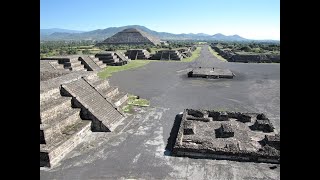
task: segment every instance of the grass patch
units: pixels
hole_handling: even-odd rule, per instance
[[[146,107],[150,105],[150,102],[148,100],[144,99],[140,99],[140,97],[138,100],[138,97],[133,95],[129,95],[128,102],[127,100],[127,105],[125,105],[122,109],[124,112],[129,113],[133,113],[134,111],[133,107],[136,106],[142,107]]]
[[[140,99],[140,97],[138,100],[138,97],[133,95],[129,95],[129,98],[127,104],[130,105],[145,107],[149,106],[150,104],[148,100],[144,99]]]
[[[223,56],[218,55],[218,53],[209,46],[208,48],[212,55],[213,55],[219,59],[220,60],[225,62],[229,62],[227,60],[222,57]]]
[[[127,64],[126,64],[122,66],[108,66],[102,71],[98,73],[98,76],[103,79],[105,79],[113,75],[111,74],[113,73],[126,70],[137,68],[145,65],[149,63],[151,61],[145,60],[132,60],[132,61]]]
[[[180,61],[183,62],[189,62],[193,61],[200,56],[201,47],[197,47],[195,51],[193,53],[192,51],[192,56],[187,58],[184,58]]]

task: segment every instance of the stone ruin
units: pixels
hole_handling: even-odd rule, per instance
[[[224,58],[228,60],[229,62],[233,62],[252,63],[272,63],[272,62],[276,63],[280,63],[280,55],[276,54],[270,54],[256,53],[252,53],[234,52],[227,48],[225,49],[217,47],[217,44],[213,44],[210,46]]]
[[[184,58],[183,57],[179,51],[175,50],[160,50],[158,51],[149,58],[149,59],[154,60],[175,60],[180,61]]]
[[[198,67],[200,68],[195,68],[188,72],[187,74],[189,78],[206,78],[215,79],[224,78],[231,79],[236,75],[228,69],[223,69],[212,67]]]
[[[127,56],[121,52],[117,51],[103,51],[98,53],[94,56],[97,58],[101,61],[107,65],[114,66],[121,66],[126,64],[132,60]]]
[[[150,54],[147,50],[143,49],[129,49],[131,50],[127,50],[125,53],[125,55],[129,57],[131,60],[142,59],[148,59],[150,58]]]
[[[266,132],[261,128],[253,129],[249,127],[262,119],[266,120],[265,114],[233,112],[226,111],[204,110],[185,109],[183,113],[181,121],[176,134],[171,136],[176,137],[172,150],[172,155],[177,156],[184,156],[196,158],[221,159],[228,160],[273,163],[280,163],[280,133],[278,133],[274,130]]]
[[[126,117],[122,111],[122,107],[127,104],[128,94],[120,91],[118,87],[111,86],[107,80],[100,79],[97,74],[102,68],[95,62],[102,62],[93,57],[86,56],[82,56],[68,61],[66,59],[58,60],[40,60],[40,167],[53,167],[80,143],[81,143],[86,136],[93,132],[112,132]],[[82,70],[77,71],[66,69],[57,69],[48,62],[57,62],[60,60],[61,63],[60,67],[64,67],[64,63],[69,62],[73,63],[78,61],[82,63],[82,67],[88,71]],[[100,70],[93,70],[99,67]]]
[[[105,45],[143,45],[147,44],[154,45],[160,45],[160,39],[149,34],[139,29],[131,28],[127,29],[122,30],[124,31],[119,32],[100,43],[98,44]]]
[[[56,71],[54,72],[61,71],[92,71],[99,70],[107,66],[105,64],[92,56],[84,55],[71,55],[69,56],[55,56],[51,57],[43,58],[40,59],[40,71]]]

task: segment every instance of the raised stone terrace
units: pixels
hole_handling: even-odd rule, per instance
[[[179,51],[175,50],[159,50],[161,51],[157,51],[156,54],[152,55],[150,58],[150,59],[155,60],[175,60],[179,61],[183,59],[183,57]]]
[[[150,58],[150,54],[147,50],[143,49],[129,49],[131,50],[127,50],[125,53],[125,55],[129,57],[129,58],[133,60],[140,59],[148,59]]]
[[[229,112],[225,111],[203,110],[185,109],[180,123],[172,153],[176,156],[184,156],[196,158],[222,159],[238,161],[247,161],[271,163],[280,163],[280,134],[274,130],[274,128],[267,132],[262,128],[251,128],[257,121],[261,121],[261,116],[266,117],[262,114],[254,113]],[[265,122],[269,118],[264,118]]]
[[[108,80],[99,79],[96,72],[81,71],[70,73],[51,71],[41,71],[40,76],[40,166],[51,167],[56,165],[60,160],[80,143],[89,134],[93,131],[106,132],[112,131],[125,119],[125,115],[120,111],[120,107],[125,104],[128,98],[128,94],[122,92],[116,87],[110,87]]]
[[[104,63],[111,66],[121,66],[128,63],[131,60],[128,57],[119,52],[111,51],[103,51],[98,53],[94,56]]]
[[[188,72],[188,77],[201,78],[209,78],[213,79],[226,78],[231,79],[236,75],[228,69],[224,69],[213,67],[198,67],[200,68],[195,68]]]

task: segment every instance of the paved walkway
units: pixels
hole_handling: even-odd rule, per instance
[[[186,108],[205,108],[266,113],[279,131],[280,127],[280,64],[246,64],[223,62],[212,55],[208,50],[208,46],[204,46],[198,59],[191,63],[173,62],[152,62],[140,68],[115,73],[110,80],[110,84],[118,87],[122,90],[150,100],[152,108],[142,109],[132,118],[127,120],[114,133],[96,133],[73,151],[62,161],[61,165],[51,170],[42,170],[40,174],[41,179],[194,179],[280,179],[280,167],[270,170],[270,164],[258,163],[245,163],[222,160],[211,160],[173,157],[165,155],[165,147],[176,115]],[[234,79],[188,79],[186,74],[190,68],[199,66],[212,66],[229,69],[237,75]]]

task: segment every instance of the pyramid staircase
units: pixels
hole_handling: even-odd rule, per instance
[[[88,135],[92,132],[108,132],[112,131],[125,119],[125,115],[119,110],[124,105],[128,98],[128,94],[119,91],[118,87],[111,87],[108,81],[99,79],[97,73],[81,72],[74,72],[66,75],[40,82],[40,167],[53,167],[81,142]]]
[[[51,167],[57,164],[62,158],[79,144],[85,136],[86,137],[90,133],[91,121],[87,120],[82,120],[80,117],[80,108],[71,108],[71,97],[65,97],[61,96],[59,88],[54,88],[52,89],[40,94],[40,167],[46,166],[47,167]]]
[[[140,59],[148,59],[150,58],[150,54],[147,50],[143,49],[130,49],[132,50],[127,50],[125,53],[125,55],[129,57],[129,58],[133,60]]]
[[[80,55],[79,60],[84,66],[88,71],[97,71],[101,69],[106,67],[108,65],[104,64],[101,60],[100,62],[99,59],[94,57],[95,56],[81,56]]]
[[[49,62],[55,69],[60,70],[78,71],[87,71],[84,66],[79,59],[79,56],[75,55],[73,56],[61,56],[55,57],[43,58],[39,59],[42,61],[46,60],[50,60],[50,62]]]
[[[113,51],[104,51],[99,53],[98,53],[94,56],[104,63],[111,66],[121,66],[128,63],[128,61],[124,61],[120,58],[119,57],[117,54],[120,54]]]
[[[155,54],[151,57],[150,58],[150,59],[155,60],[179,60],[179,61],[183,59],[183,57],[179,51],[175,50],[160,50],[162,51],[157,51],[156,54]]]

